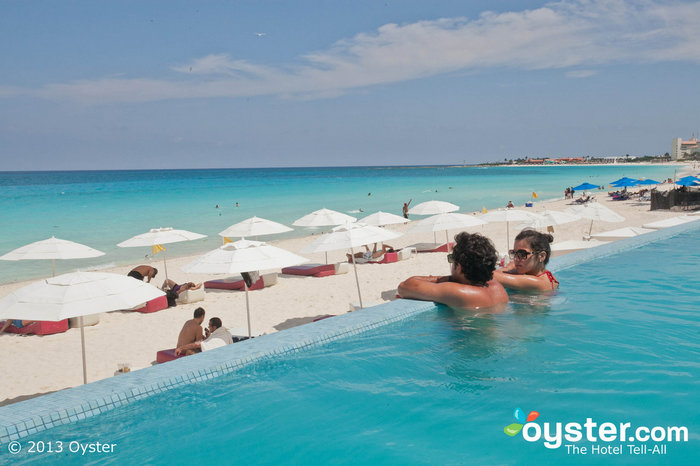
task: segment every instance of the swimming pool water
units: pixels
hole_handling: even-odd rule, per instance
[[[591,462],[697,464],[700,459],[700,419],[697,408],[700,338],[698,254],[700,229],[570,268],[556,274],[563,288],[553,297],[515,295],[507,312],[496,315],[477,315],[440,308],[403,321],[289,356],[255,364],[232,374],[157,395],[95,417],[38,434],[27,440],[117,443],[115,454],[89,454],[79,459],[87,464],[108,461],[124,464],[158,464],[192,462],[279,463],[458,464],[587,463]],[[546,449],[541,442],[527,443],[521,436],[509,437],[502,430],[512,422],[515,407],[541,413],[537,422],[584,422],[589,417],[598,422],[630,422],[632,426],[686,426],[691,435],[687,443],[668,442],[665,456],[630,455],[625,443],[623,455],[568,455],[566,448]],[[77,460],[74,453],[31,455],[22,453],[11,459],[21,462],[61,462]],[[9,459],[3,451],[0,462]]]

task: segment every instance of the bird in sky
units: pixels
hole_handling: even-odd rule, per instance
[[[261,33],[255,33],[255,35],[257,35],[259,37],[263,37],[267,34],[263,32]]]

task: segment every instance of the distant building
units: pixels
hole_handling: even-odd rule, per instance
[[[682,138],[673,138],[672,142],[671,153],[671,160],[678,160],[683,158],[695,152],[700,150],[700,143],[697,137],[694,137],[688,140],[682,140]]]

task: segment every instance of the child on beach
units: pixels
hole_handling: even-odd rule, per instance
[[[549,291],[559,288],[559,283],[553,275],[546,269],[551,253],[550,243],[554,240],[552,235],[541,233],[531,229],[525,229],[516,236],[513,248],[509,253],[513,261],[508,267],[494,271],[494,278],[506,288],[514,290]]]

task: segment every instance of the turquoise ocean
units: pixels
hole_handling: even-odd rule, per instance
[[[222,244],[218,233],[230,225],[255,215],[289,225],[299,217],[323,207],[348,213],[359,218],[379,210],[400,214],[403,203],[413,198],[412,205],[429,200],[442,200],[458,204],[463,212],[502,207],[510,200],[521,206],[536,192],[539,200],[562,197],[565,188],[587,182],[603,186],[623,176],[661,180],[674,177],[678,167],[666,165],[633,166],[624,164],[603,166],[489,167],[437,166],[417,167],[324,167],[302,168],[93,171],[0,172],[0,255],[26,244],[53,236],[89,245],[107,254],[99,258],[56,262],[56,274],[83,268],[103,268],[141,261],[152,252],[147,248],[118,248],[116,244],[151,228],[166,227],[188,230],[208,235],[204,240],[166,245],[168,258],[207,251]],[[43,261],[0,261],[0,284],[50,275],[50,263]],[[310,229],[296,229],[291,233],[263,238],[268,240],[311,234]]]

